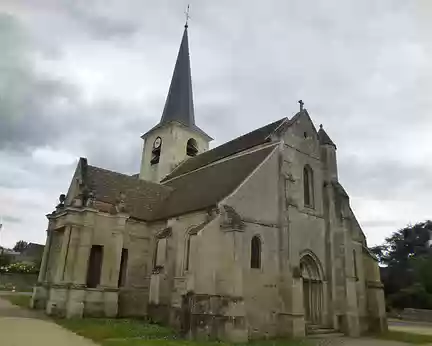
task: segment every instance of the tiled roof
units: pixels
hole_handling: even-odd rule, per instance
[[[89,192],[93,192],[97,201],[96,206],[107,213],[118,202],[122,192],[125,196],[126,212],[135,218],[148,221],[162,219],[197,210],[201,210],[215,205],[234,190],[269,154],[278,144],[264,146],[259,149],[231,157],[233,155],[265,143],[271,140],[270,136],[288,119],[284,118],[230,141],[218,147],[186,161],[176,169],[160,184],[139,179],[137,175],[127,175],[88,165],[85,158],[80,161],[83,180]]]
[[[278,144],[274,144],[248,153],[223,160],[214,164],[210,164],[202,168],[176,178],[171,180],[164,185],[174,189],[169,198],[164,201],[159,209],[153,217],[156,220],[171,217],[198,210],[202,210],[215,205],[224,198],[234,191],[271,152]]]
[[[88,190],[94,193],[97,208],[106,213],[113,209],[108,206],[114,206],[119,202],[120,192],[125,195],[126,213],[137,219],[149,221],[162,219],[190,212],[205,209],[216,204],[236,189],[247,177],[270,153],[278,144],[273,144],[257,150],[212,164],[174,179],[163,185],[139,179],[135,177],[88,165],[84,170],[84,179]]]
[[[181,164],[162,180],[162,184],[167,181],[173,178],[207,165],[211,163],[258,145],[270,140],[270,135],[288,118],[283,118],[230,141],[213,149],[203,153],[195,157],[190,158]]]
[[[92,166],[88,165],[86,170],[84,179],[88,189],[94,193],[96,200],[114,205],[117,203],[121,193],[125,193],[125,198],[126,210],[134,217],[145,220],[151,219],[152,214],[162,200],[168,197],[172,189],[169,187],[139,179],[135,177]]]

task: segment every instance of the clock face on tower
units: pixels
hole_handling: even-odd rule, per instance
[[[159,137],[157,137],[154,142],[153,147],[156,149],[160,147],[162,142],[161,138]]]

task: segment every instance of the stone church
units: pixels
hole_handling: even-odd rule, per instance
[[[238,341],[268,337],[303,336],[317,329],[335,330],[354,336],[373,330],[385,330],[387,326],[383,292],[377,261],[367,248],[365,236],[350,206],[349,196],[339,181],[335,145],[322,127],[317,130],[302,102],[298,113],[291,118],[280,119],[210,150],[211,137],[195,124],[188,39],[188,30],[186,24],[165,105],[160,122],[143,135],[143,149],[140,173],[132,176],[93,166],[84,158],[80,159],[67,193],[60,196],[60,202],[48,218],[47,238],[38,282],[33,291],[32,306],[49,314],[68,318],[92,316],[122,317],[127,316],[144,317],[174,327],[189,337]]]

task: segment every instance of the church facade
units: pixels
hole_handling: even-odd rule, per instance
[[[387,328],[383,290],[377,261],[368,250],[365,237],[350,206],[349,197],[339,181],[336,157],[336,146],[321,126],[318,132],[302,102],[299,112],[290,119],[284,118],[209,150],[210,137],[195,124],[187,27],[186,25],[161,121],[141,137],[144,141],[140,174],[131,176],[91,166],[84,157],[80,159],[67,193],[61,196],[55,211],[48,215],[47,239],[38,280],[33,292],[32,305],[48,314],[67,318],[93,316],[121,317],[128,316],[145,317],[174,327],[191,337],[239,341],[270,337],[303,336],[317,328],[335,329],[353,337],[372,330],[382,331]]]

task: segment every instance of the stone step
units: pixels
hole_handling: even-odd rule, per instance
[[[332,328],[316,325],[308,325],[306,331],[307,336],[312,337],[317,337],[319,338],[325,336],[333,336],[331,337],[338,336],[342,336],[343,334]]]
[[[340,338],[344,336],[344,334],[336,331],[331,333],[315,334],[307,334],[307,338],[312,339],[319,339],[332,338],[330,339]]]

